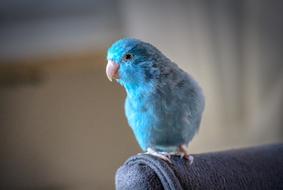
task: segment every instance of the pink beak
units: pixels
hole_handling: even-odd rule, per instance
[[[110,60],[109,59],[106,67],[106,74],[109,80],[112,82],[113,77],[115,79],[119,79],[119,72],[118,74],[119,68],[119,64],[116,63]]]

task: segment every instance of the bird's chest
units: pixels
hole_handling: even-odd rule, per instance
[[[151,99],[147,97],[133,98],[129,98],[129,96],[126,100],[125,104],[125,108],[126,116],[128,120],[129,124],[133,130],[148,130],[157,123],[156,102],[155,102]]]
[[[152,99],[146,98],[136,99],[132,99],[128,97],[126,100],[125,105],[125,110],[127,119],[129,124],[132,129],[139,144],[142,148],[144,150],[148,147],[149,147],[153,140],[156,133],[156,127],[160,125],[159,122],[160,115],[159,117],[156,111],[156,104]]]

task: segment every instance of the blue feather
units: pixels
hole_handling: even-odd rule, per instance
[[[151,148],[160,151],[169,152],[176,151],[179,145],[188,144],[199,129],[201,119],[204,108],[204,97],[201,89],[195,80],[188,74],[181,69],[156,48],[150,44],[136,39],[126,38],[116,42],[109,48],[108,52],[107,59],[119,64],[119,74],[120,78],[116,80],[126,89],[127,97],[125,103],[125,111],[128,122],[131,127],[140,146],[144,150]],[[125,54],[132,54],[132,60],[124,60]]]

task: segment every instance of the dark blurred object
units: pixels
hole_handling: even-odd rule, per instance
[[[192,189],[228,189],[232,190],[253,189],[270,189],[275,190],[283,189],[283,144],[279,144],[277,145],[269,145],[243,149],[225,151],[221,152],[209,153],[194,155],[194,161],[192,165],[189,165],[189,161],[182,159],[178,156],[172,157],[172,165],[155,157],[148,155],[140,155],[132,157],[116,172],[116,189],[163,189],[167,190]]]
[[[15,64],[0,64],[0,87],[7,87],[11,88],[17,85],[35,85],[42,81],[43,77],[43,74],[39,67],[33,65]]]

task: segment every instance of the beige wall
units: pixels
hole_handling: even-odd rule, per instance
[[[137,153],[139,149],[126,122],[123,111],[124,92],[117,84],[109,82],[105,75],[105,62],[94,58],[92,63],[88,60],[72,64],[53,64],[49,65],[45,63],[39,69],[41,73],[41,81],[35,84],[31,83],[1,87],[0,92],[0,127],[0,146],[1,154],[0,163],[1,187],[6,185],[11,186],[28,187],[37,189],[40,187],[44,188],[48,187],[56,189],[114,189],[114,174],[117,168],[131,155]],[[17,69],[22,70],[20,64]]]

